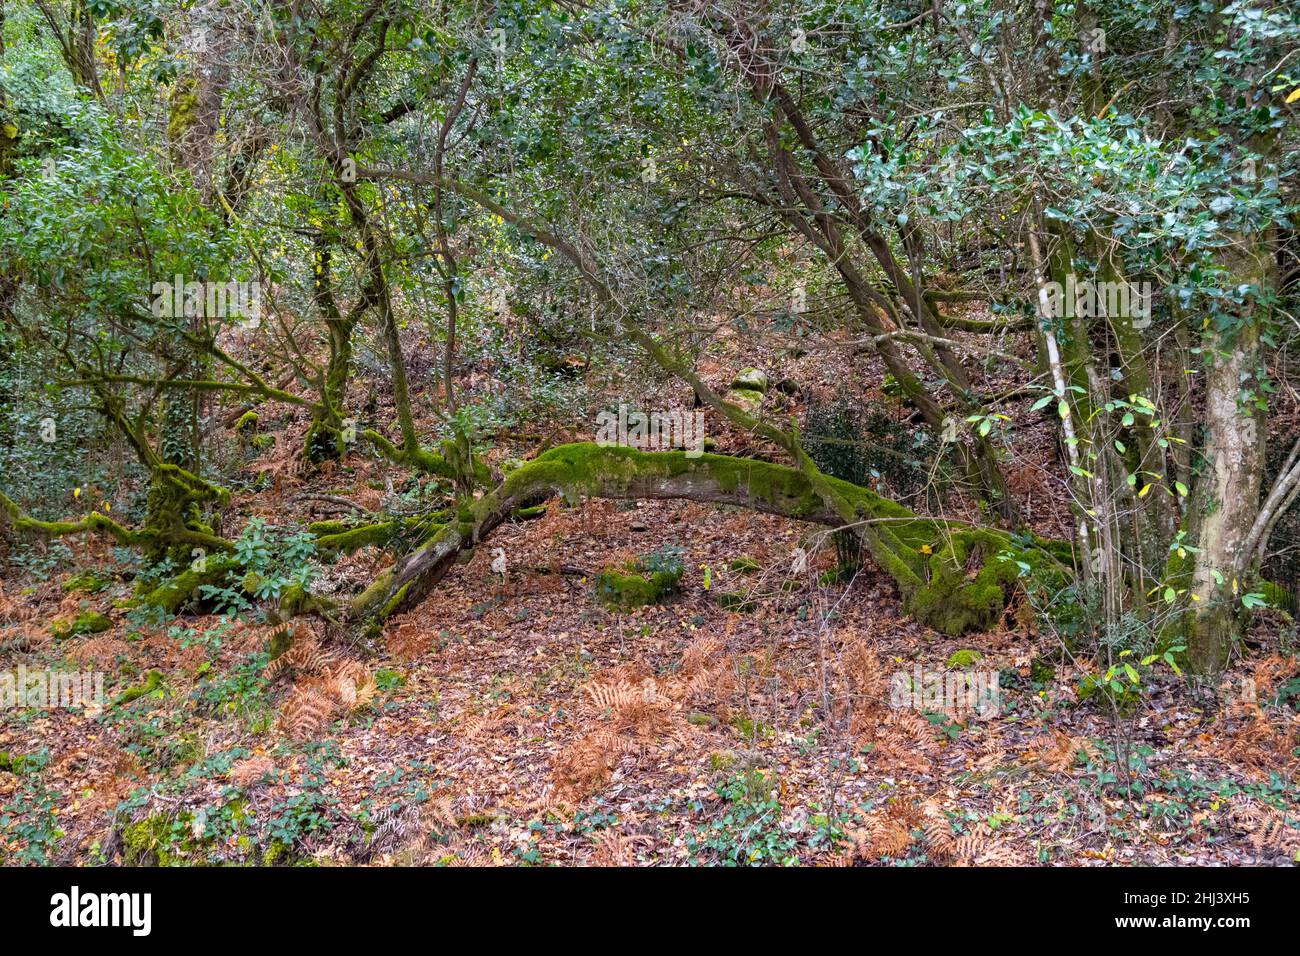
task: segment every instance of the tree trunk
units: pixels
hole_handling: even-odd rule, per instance
[[[678,499],[738,505],[795,519],[849,529],[860,537],[868,554],[898,584],[906,610],[921,622],[952,635],[992,625],[1016,586],[1022,560],[1043,582],[1058,584],[1068,577],[1069,546],[1040,540],[1024,548],[1003,531],[921,516],[866,489],[826,476],[808,477],[802,470],[755,460],[708,454],[689,459],[683,452],[646,453],[627,448],[580,443],[557,447],[512,473],[501,485],[480,499],[463,502],[454,520],[435,528],[421,545],[386,572],[352,602],[351,617],[382,617],[417,604],[437,583],[462,552],[478,545],[516,510],[561,495],[575,501],[585,496],[621,499]]]

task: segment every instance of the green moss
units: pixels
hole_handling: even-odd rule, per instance
[[[624,573],[615,569],[606,569],[597,576],[595,584],[597,598],[607,607],[626,610],[656,603],[677,589],[682,571],[657,571],[647,576],[637,573]]]
[[[291,845],[279,839],[273,839],[270,844],[263,852],[261,862],[265,866],[273,866],[290,858]]]
[[[1272,582],[1263,579],[1255,581],[1254,590],[1262,594],[1270,608],[1281,609],[1285,608],[1289,600],[1289,595],[1286,589]]]
[[[178,80],[172,92],[167,130],[170,142],[180,145],[198,118],[199,104],[198,83],[192,77],[184,77]]]
[[[754,389],[739,387],[733,387],[726,393],[726,399],[751,412],[755,411],[762,406],[764,396],[763,392]]]
[[[292,645],[292,636],[290,628],[286,626],[281,626],[274,631],[268,641],[268,661],[274,661],[288,651]]]
[[[353,599],[351,606],[352,617],[359,619],[368,616],[379,603],[384,601],[391,588],[393,576],[392,569],[384,569],[375,579],[360,595]]]
[[[395,612],[402,604],[406,598],[411,584],[409,582],[401,587],[396,592],[385,604],[381,610],[379,615],[381,619],[385,619]]]
[[[946,662],[947,668],[965,668],[970,666],[981,659],[982,655],[977,650],[971,649],[960,649],[949,656]]]
[[[281,594],[279,601],[279,608],[284,617],[289,618],[303,614],[315,613],[328,617],[334,617],[338,609],[337,603],[321,595],[311,593],[300,585],[294,584],[286,588]]]
[[[208,556],[201,570],[196,570],[193,566],[142,596],[140,601],[158,607],[172,614],[178,613],[193,597],[201,585],[207,584],[214,585],[224,581],[227,572],[238,567],[234,560],[225,556]]]
[[[950,636],[957,636],[970,629],[982,629],[990,627],[1005,605],[1009,587],[1018,577],[1018,567],[1012,562],[995,560],[1002,541],[996,535],[982,531],[963,531],[950,537],[949,541],[928,557],[929,580],[905,598],[904,609],[918,620]],[[968,576],[968,560],[978,568],[973,578]],[[980,554],[971,553],[979,548]]]
[[[241,416],[235,424],[234,429],[236,433],[243,434],[257,430],[260,415],[255,411],[248,411]]]
[[[746,574],[756,572],[761,570],[761,566],[759,562],[752,558],[747,556],[743,556],[730,562],[729,567],[732,571]]]
[[[274,435],[265,433],[254,435],[250,442],[250,447],[256,450],[263,450],[274,446],[276,440]]]
[[[340,554],[350,554],[367,547],[384,547],[400,536],[428,538],[440,531],[447,517],[446,511],[427,515],[422,515],[382,522],[357,525],[344,521],[325,521],[312,523],[307,529],[317,536],[316,545],[319,551]]]
[[[761,370],[750,366],[738,373],[731,382],[732,390],[743,389],[762,394],[768,390],[769,384],[768,376]]]
[[[102,613],[94,611],[85,611],[72,620],[57,620],[53,623],[51,628],[53,635],[56,639],[63,639],[70,636],[104,632],[112,627],[112,620]]]
[[[331,460],[337,461],[343,458],[347,450],[347,443],[344,439],[344,431],[327,421],[318,419],[312,422],[304,441],[303,459],[309,464],[318,465]]]
[[[125,825],[122,829],[123,861],[126,866],[170,866],[179,863],[173,848],[174,841],[175,821],[165,814],[155,814]]]
[[[175,816],[164,813],[157,813],[123,825],[121,832],[124,866],[189,866],[204,864],[213,839],[204,835],[194,836],[196,816],[187,810]],[[246,801],[236,799],[227,805],[232,820],[241,825],[247,818]],[[242,836],[237,843],[243,849],[248,849],[249,841]]]
[[[538,519],[545,515],[547,509],[545,505],[539,505],[530,507],[518,508],[513,512],[512,517],[516,520],[528,521]]]
[[[125,691],[114,700],[113,705],[118,706],[127,704],[157,691],[163,686],[164,680],[163,674],[159,670],[153,669],[148,672],[146,679],[143,683]]]
[[[847,582],[851,580],[856,570],[856,569],[847,565],[838,565],[833,568],[821,573],[818,578],[819,585],[824,586],[830,586]]]
[[[111,576],[102,575],[98,572],[93,570],[83,570],[70,576],[63,584],[63,590],[69,593],[76,592],[97,593],[109,587],[113,580]]]
[[[775,731],[773,727],[765,722],[754,720],[744,716],[737,716],[732,719],[731,724],[745,739],[753,741],[774,736]]]
[[[192,550],[198,545],[210,550],[230,550],[230,543],[214,536],[212,527],[201,520],[202,508],[206,505],[224,506],[229,504],[230,494],[228,489],[205,480],[174,464],[164,463],[153,466],[147,501],[143,534],[148,536],[145,553],[152,560],[171,559],[177,566],[190,563]]]

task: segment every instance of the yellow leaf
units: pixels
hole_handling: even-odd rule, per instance
[[[1138,497],[1142,498],[1146,496],[1152,486],[1152,485],[1148,483],[1138,492]]]
[[[80,487],[75,487],[73,494],[75,499],[79,498],[81,491]]]
[[[1285,101],[1288,104],[1300,99],[1300,87],[1298,87],[1288,95]]]

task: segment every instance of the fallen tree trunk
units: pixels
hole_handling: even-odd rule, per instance
[[[685,452],[641,452],[630,448],[578,443],[557,447],[511,473],[496,489],[475,501],[463,503],[453,519],[431,531],[422,544],[379,577],[350,604],[351,619],[381,618],[419,603],[439,581],[461,554],[481,543],[516,510],[559,495],[576,504],[583,496],[616,499],[679,499],[741,506],[797,520],[853,529],[879,567],[897,582],[907,611],[922,622],[951,635],[991,625],[1002,610],[1022,572],[1034,575],[1042,584],[1063,584],[1072,574],[1068,545],[1036,539],[1026,544],[1003,531],[958,522],[920,516],[901,505],[861,487],[823,475],[810,478],[801,470],[756,460],[707,454],[690,459]]]

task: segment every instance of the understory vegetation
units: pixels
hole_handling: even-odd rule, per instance
[[[0,862],[12,865],[967,865],[1280,864],[1300,862],[1300,665],[1297,624],[1300,470],[1300,240],[1297,236],[1300,7],[1271,0],[661,0],[609,4],[387,0],[0,0]]]

